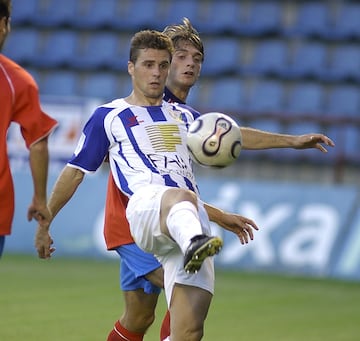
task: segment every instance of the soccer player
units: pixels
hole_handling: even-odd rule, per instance
[[[108,183],[106,203],[104,231],[105,239],[109,250],[115,250],[120,256],[120,281],[125,301],[125,311],[115,325],[109,336],[108,341],[116,341],[125,340],[120,334],[125,335],[131,340],[141,340],[145,332],[152,323],[155,317],[154,313],[158,297],[159,287],[163,287],[163,269],[155,257],[140,250],[131,236],[125,214],[127,199],[119,190],[110,173]],[[165,87],[164,97],[165,101],[185,104],[191,87],[198,81],[204,57],[204,49],[203,44],[198,33],[193,27],[188,19],[184,18],[182,24],[172,25],[165,28],[164,33],[171,38],[175,49]],[[243,149],[260,149],[289,147],[301,149],[306,148],[317,148],[324,153],[326,150],[321,144],[333,146],[333,142],[322,134],[308,134],[300,136],[294,136],[269,133],[249,128],[242,127]],[[161,336],[162,341],[169,333],[169,314],[167,314],[162,325]],[[132,338],[135,331],[138,338]]]
[[[29,152],[29,160],[34,190],[33,197],[27,212],[28,221],[35,219],[40,222],[50,222],[50,214],[47,208],[47,192],[48,152],[48,137],[58,123],[44,113],[40,107],[37,85],[29,73],[4,55],[0,53],[0,104],[1,110],[0,131],[0,246],[0,258],[3,252],[5,241],[5,236],[11,234],[11,230],[14,212],[14,189],[9,162],[6,143],[7,131],[12,121],[20,125],[22,134]],[[0,52],[10,31],[11,0],[0,0]]]
[[[136,239],[144,251],[153,253],[160,259],[164,269],[165,291],[172,318],[171,336],[173,340],[200,340],[203,333],[203,325],[212,297],[214,282],[213,256],[221,249],[222,243],[220,237],[210,236],[209,219],[238,235],[242,244],[253,238],[253,229],[258,229],[254,222],[238,215],[225,213],[201,202],[186,145],[186,128],[200,114],[184,105],[170,104],[163,100],[164,88],[170,65],[173,48],[170,38],[160,32],[146,30],[138,33],[132,38],[128,71],[132,78],[133,90],[129,96],[98,107],[85,126],[74,155],[57,180],[48,205],[53,218],[75,192],[85,173],[96,171],[108,155],[112,173],[118,187],[129,199],[127,214],[133,235],[142,236],[146,239]],[[36,246],[41,257],[52,251],[52,242],[47,224],[40,225],[36,235]],[[135,339],[136,334],[129,337],[119,332],[119,336],[126,340]],[[189,300],[195,304],[191,305],[185,303]]]
[[[127,202],[127,197],[123,196],[113,181],[111,175],[109,179],[105,220],[105,235],[108,248],[116,250],[121,256],[121,286],[123,290],[125,299],[125,312],[116,323],[113,330],[110,334],[108,340],[142,340],[144,333],[154,320],[154,310],[157,302],[159,287],[163,287],[163,271],[159,263],[152,255],[142,252],[136,245],[131,236],[124,212]],[[188,20],[184,19],[183,24],[170,26],[165,29],[165,33],[171,37],[175,46],[175,51],[172,61],[165,91],[165,100],[173,102],[185,103],[189,90],[198,78],[204,56],[203,46],[200,37]],[[300,137],[272,134],[257,131],[242,127],[242,132],[245,137],[244,146],[250,149],[278,147],[315,148],[325,151],[319,143],[332,144],[322,135],[316,134],[312,141],[309,134]],[[42,257],[49,257],[50,253],[45,249],[38,254]],[[162,335],[168,335],[165,329]],[[261,145],[260,141],[264,141]]]

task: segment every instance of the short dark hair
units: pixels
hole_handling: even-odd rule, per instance
[[[146,49],[148,48],[160,50],[168,50],[170,57],[170,61],[174,50],[171,39],[166,35],[161,32],[153,30],[144,30],[136,33],[131,40],[130,53],[129,60],[134,63],[135,63],[138,57],[140,49]]]
[[[204,60],[204,48],[203,43],[198,32],[192,25],[188,18],[184,17],[181,24],[176,24],[167,26],[163,31],[163,33],[170,37],[176,50],[180,41],[188,41],[198,49],[202,54]]]
[[[0,18],[6,17],[4,18],[9,18],[11,13],[11,0],[0,0]]]

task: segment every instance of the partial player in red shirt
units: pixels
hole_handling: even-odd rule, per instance
[[[34,190],[33,197],[28,209],[27,216],[28,221],[35,219],[41,222],[50,221],[50,214],[47,208],[47,195],[46,197],[48,166],[48,136],[56,126],[57,122],[42,111],[40,105],[37,85],[29,73],[4,55],[0,53],[0,105],[1,109],[0,132],[0,244],[0,258],[4,248],[5,236],[10,234],[11,230],[14,212],[14,188],[7,151],[7,132],[11,123],[15,122],[20,125],[22,135],[29,150],[29,158]],[[11,0],[0,0],[0,52],[10,31],[10,20]]]

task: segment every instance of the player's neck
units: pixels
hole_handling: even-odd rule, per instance
[[[153,98],[152,97],[148,97],[142,94],[138,94],[133,91],[128,97],[124,98],[124,100],[128,103],[132,105],[141,106],[158,106],[162,104],[163,98],[162,96]]]
[[[176,97],[182,101],[182,102],[186,103],[187,97],[190,90],[190,88],[180,88],[167,85],[168,90]]]

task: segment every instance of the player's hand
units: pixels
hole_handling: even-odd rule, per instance
[[[40,224],[50,224],[51,220],[51,214],[46,204],[46,202],[42,203],[41,203],[35,198],[33,198],[33,200],[28,209],[27,216],[28,221],[30,221],[34,219]]]
[[[303,135],[300,135],[295,137],[294,144],[294,148],[297,149],[304,149],[313,148],[318,149],[322,152],[327,153],[327,148],[326,150],[325,146],[334,147],[335,143],[328,137],[322,134],[307,134]]]
[[[218,224],[225,229],[232,232],[237,235],[242,245],[243,244],[247,244],[250,240],[254,239],[253,230],[257,230],[259,229],[253,220],[247,218],[236,214],[228,213],[224,213],[223,217],[222,217],[221,221],[218,221]]]
[[[50,235],[49,232],[49,225],[45,224],[43,225],[39,224],[35,235],[35,246],[37,250],[39,258],[45,259],[49,259],[54,251],[55,251],[55,247],[53,247],[53,240]]]

